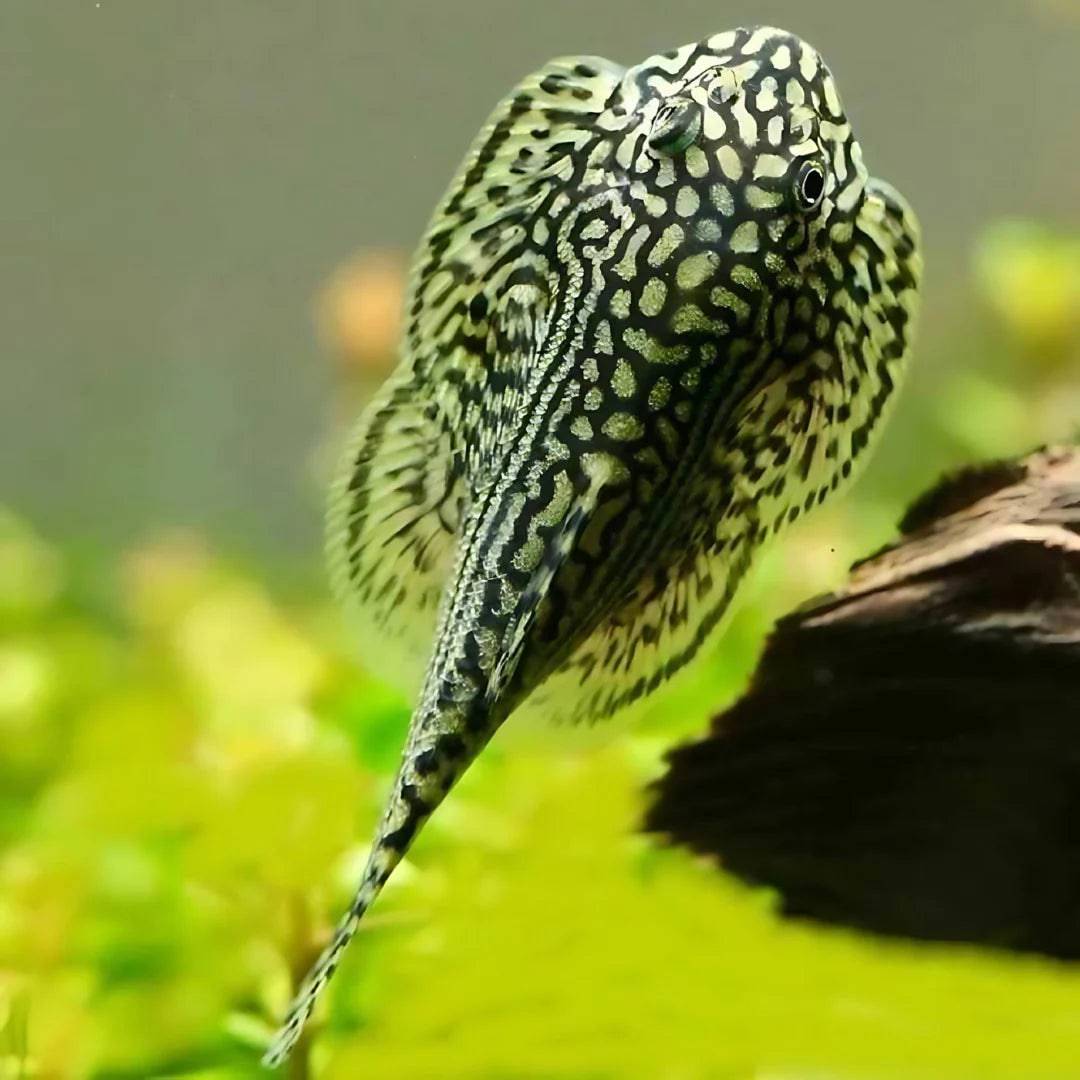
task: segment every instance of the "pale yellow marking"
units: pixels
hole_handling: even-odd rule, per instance
[[[738,254],[753,253],[759,251],[760,239],[758,225],[753,221],[745,221],[736,228],[730,242],[730,250]]]
[[[661,312],[667,293],[667,284],[659,278],[651,278],[646,284],[643,290],[639,306],[644,314],[649,317],[654,317]]]
[[[719,255],[711,250],[690,256],[682,261],[679,265],[676,272],[676,282],[678,287],[685,291],[692,289],[701,284],[714,273],[719,263]]]
[[[754,164],[754,178],[777,178],[786,174],[788,167],[788,161],[781,155],[768,153],[759,155]]]
[[[441,269],[435,274],[424,287],[425,291],[432,295],[453,289],[456,285],[456,281],[452,271],[445,269]]]
[[[712,56],[707,53],[702,53],[685,72],[682,77],[685,84],[690,84],[701,78],[709,71],[714,70],[718,62],[717,58]]]
[[[731,278],[740,287],[754,291],[761,291],[761,282],[756,272],[750,267],[743,264],[738,264],[731,270]]]
[[[703,119],[702,132],[705,141],[710,144],[722,141],[727,133],[727,125],[722,115],[712,106],[707,104],[703,110]]]
[[[862,176],[865,172],[861,144],[855,142],[851,149],[851,160],[857,175]]]
[[[648,225],[642,224],[636,229],[627,242],[623,257],[614,267],[614,273],[624,281],[633,281],[637,275],[637,259],[641,248],[645,242],[652,234],[652,230]]]
[[[584,440],[588,440],[592,438],[594,433],[592,424],[589,419],[579,414],[571,423],[571,432],[578,438]]]
[[[826,143],[841,143],[847,138],[850,133],[850,125],[846,123],[836,123],[830,120],[822,120],[819,125],[821,138]]]
[[[694,46],[689,44],[676,49],[671,57],[654,57],[654,63],[662,70],[673,76],[680,73],[694,51]],[[667,82],[666,80],[656,79],[660,82]]]
[[[709,243],[717,243],[722,239],[723,231],[719,223],[715,219],[709,218],[699,221],[695,227],[695,232],[698,238],[704,242]]]
[[[724,184],[719,183],[715,183],[710,186],[710,200],[719,212],[725,216],[731,216],[734,212],[734,199],[732,193]]]
[[[661,188],[667,188],[677,181],[678,176],[673,159],[667,156],[659,158],[655,185]]]
[[[611,157],[613,150],[611,143],[607,140],[601,140],[595,144],[590,152],[587,164],[587,168],[592,169],[598,169]]]
[[[631,308],[631,297],[630,292],[626,289],[618,289],[612,297],[610,303],[610,311],[616,317],[624,320],[629,317]]]
[[[620,441],[628,441],[639,437],[644,433],[644,428],[640,419],[630,413],[622,412],[616,412],[606,419],[602,428],[603,433],[610,438]]]
[[[573,495],[573,486],[565,472],[559,471],[555,477],[555,491],[550,502],[541,512],[536,515],[536,520],[541,524],[547,526],[553,526],[558,524],[563,520],[570,505]]]
[[[757,120],[749,110],[744,97],[740,97],[734,104],[732,108],[732,115],[738,125],[740,138],[745,146],[752,147],[757,144],[759,133]]]
[[[842,113],[842,109],[835,85],[832,79],[826,79],[824,86],[824,100],[830,114],[834,118],[838,118]]]
[[[628,471],[623,463],[609,454],[601,452],[592,452],[582,455],[582,468],[590,479],[592,488],[597,489],[610,482],[627,478]]]
[[[683,345],[664,345],[640,329],[628,328],[623,332],[623,341],[626,346],[633,349],[651,363],[664,364],[675,364],[683,362],[689,354],[689,346]]]
[[[647,213],[653,217],[660,217],[665,215],[668,210],[668,204],[666,200],[660,196],[655,194],[648,194],[645,199],[645,208]]]
[[[657,267],[661,265],[671,256],[684,240],[685,234],[681,226],[673,223],[666,227],[660,238],[650,251],[647,260],[650,266]]]
[[[806,283],[814,292],[818,299],[819,304],[823,305],[827,302],[829,290],[820,275],[811,272],[804,275],[804,279]]]
[[[813,134],[813,126],[817,119],[817,114],[811,106],[804,104],[802,105],[792,106],[789,112],[790,128],[793,135],[797,135],[804,139],[810,139]]]
[[[630,169],[633,164],[633,157],[634,153],[637,148],[638,140],[635,129],[631,129],[623,138],[619,144],[616,153],[616,159],[619,165],[624,169]]]
[[[714,52],[723,52],[731,49],[736,40],[736,34],[733,30],[714,35],[708,39],[707,44],[710,50]]]
[[[769,191],[755,184],[751,184],[746,189],[746,199],[750,206],[756,209],[772,209],[781,205],[784,201],[784,194],[779,191]]]
[[[842,245],[847,243],[851,240],[854,230],[854,223],[849,219],[841,219],[831,225],[829,231],[831,239],[838,244]]]
[[[569,181],[574,173],[574,164],[570,155],[568,154],[553,171],[552,175],[563,181]]]
[[[779,242],[788,225],[788,221],[784,216],[772,218],[766,225],[766,230],[769,237],[773,243]]]
[[[742,175],[742,164],[736,149],[730,145],[723,145],[717,152],[717,159],[721,170],[727,178],[734,181],[740,179]]]
[[[778,278],[783,278],[784,280],[777,282],[782,285],[786,283],[788,276],[787,267],[783,258],[775,252],[770,251],[766,253],[765,260],[766,269]]]
[[[664,377],[660,377],[654,384],[650,391],[648,402],[649,408],[653,411],[657,411],[663,408],[667,403],[670,398],[672,388],[669,380]]]
[[[709,164],[705,151],[699,146],[693,145],[685,151],[684,160],[687,171],[691,177],[698,179],[705,177],[709,171]]]
[[[606,221],[600,218],[593,218],[585,227],[581,233],[582,238],[586,240],[600,240],[607,236],[609,232],[609,227]]]
[[[614,352],[613,348],[612,333],[610,323],[605,319],[598,322],[594,336],[594,343],[597,351],[602,355],[610,356]]]
[[[848,172],[847,157],[845,153],[843,143],[836,145],[833,157],[833,174],[837,185],[841,186],[847,182],[848,176]]]
[[[625,359],[620,358],[617,363],[612,382],[612,386],[616,395],[624,399],[632,397],[636,387],[636,382],[632,368]]]
[[[792,60],[790,49],[788,45],[783,44],[774,51],[770,59],[772,66],[781,70],[788,68],[791,64]]]
[[[763,26],[754,32],[745,43],[742,50],[743,54],[753,56],[763,51],[765,44],[782,33],[772,26]]]
[[[843,266],[835,252],[830,248],[826,250],[825,257],[828,268],[830,272],[837,281],[843,280]]]
[[[537,535],[530,535],[526,541],[514,552],[512,563],[516,569],[522,572],[531,572],[539,565],[543,555],[544,549],[543,543]]]
[[[592,387],[587,391],[584,401],[585,407],[587,411],[595,411],[599,409],[603,403],[603,393],[596,387]]]
[[[835,199],[837,209],[844,213],[850,212],[857,204],[863,192],[865,185],[860,173],[859,180],[854,180],[843,187]]]
[[[572,202],[570,195],[564,191],[560,191],[552,200],[548,212],[551,217],[556,220],[561,219]]]
[[[713,304],[731,311],[739,319],[745,319],[749,317],[751,310],[747,302],[723,286],[718,286],[711,291],[710,298]]]
[[[690,217],[697,213],[700,205],[700,198],[696,190],[689,185],[684,185],[679,190],[676,197],[675,206],[676,213],[682,217]]]
[[[713,334],[722,335],[729,331],[724,323],[708,318],[697,304],[689,303],[679,308],[672,320],[672,328],[675,333],[683,333],[697,331],[708,332]]]

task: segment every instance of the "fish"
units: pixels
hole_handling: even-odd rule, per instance
[[[352,903],[299,991],[263,1062],[274,1067],[287,1056],[368,910],[428,819],[511,714],[526,713],[586,724],[632,709],[693,661],[721,629],[755,556],[765,543],[848,484],[877,441],[911,358],[922,268],[919,225],[899,191],[869,173],[830,70],[814,47],[789,32],[767,26],[733,29],[625,67],[591,55],[557,58],[527,77],[495,108],[436,209],[412,263],[399,365],[369,405],[348,441],[330,499],[327,543],[332,585],[362,633],[367,664],[397,681],[415,702],[401,760]]]

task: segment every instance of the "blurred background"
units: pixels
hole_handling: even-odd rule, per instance
[[[0,435],[0,1076],[245,1076],[348,893],[404,733],[408,705],[372,677],[325,594],[320,556],[323,485],[340,433],[393,363],[404,267],[451,172],[492,106],[522,75],[557,53],[597,53],[624,63],[741,23],[775,23],[809,38],[832,65],[871,170],[902,188],[924,224],[927,270],[915,369],[876,460],[852,495],[799,527],[766,558],[724,643],[634,730],[506,730],[422,840],[344,968],[324,1016],[291,1064],[292,1076],[663,1077],[1074,1077],[1080,1074],[1080,976],[1064,966],[936,946],[887,944],[777,919],[769,897],[633,835],[663,751],[740,692],[771,622],[799,601],[839,583],[850,561],[889,538],[904,504],[947,468],[1076,437],[1080,426],[1080,5],[1074,0],[818,0],[458,2],[236,0],[227,4],[6,0],[0,14],[0,323],[4,332]]]

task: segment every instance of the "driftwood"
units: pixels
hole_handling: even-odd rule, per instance
[[[747,694],[714,722],[709,736],[673,751],[645,827],[717,859],[729,872],[776,888],[786,913],[916,938],[966,941],[1080,958],[1080,451],[1054,448],[1017,461],[968,470],[943,482],[914,505],[901,524],[901,540],[855,567],[844,590],[815,602],[778,623]]]

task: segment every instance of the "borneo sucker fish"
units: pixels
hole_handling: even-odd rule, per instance
[[[400,364],[358,423],[330,502],[328,546],[334,584],[365,631],[366,658],[377,671],[398,671],[416,699],[402,759],[353,902],[300,990],[265,1060],[273,1066],[289,1052],[365,913],[423,825],[508,716],[521,708],[575,721],[597,721],[646,696],[690,661],[718,628],[758,547],[844,484],[874,442],[909,359],[921,266],[917,220],[895,188],[869,175],[829,70],[813,47],[785,31],[766,27],[731,30],[624,68],[594,56],[558,58],[528,77],[496,108],[437,208],[413,262]]]

